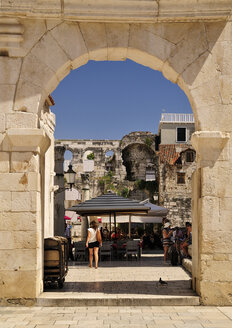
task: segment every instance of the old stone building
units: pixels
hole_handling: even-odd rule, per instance
[[[232,176],[231,172],[232,156],[231,134],[232,130],[232,63],[231,59],[232,43],[231,0],[195,0],[109,1],[102,0],[96,1],[65,0],[41,1],[1,1],[0,3],[0,146],[0,173],[1,177],[0,204],[0,253],[1,257],[0,274],[0,289],[1,301],[7,304],[8,300],[35,300],[43,291],[43,253],[45,230],[47,235],[53,236],[52,223],[54,182],[54,136],[49,127],[50,123],[43,117],[46,113],[45,102],[48,96],[71,71],[80,67],[90,60],[103,61],[130,59],[160,72],[169,80],[179,85],[190,101],[195,121],[195,131],[192,136],[192,144],[196,152],[197,168],[193,175],[192,217],[193,221],[193,287],[199,295],[203,304],[232,305],[232,283],[232,221],[231,217],[232,205]]]
[[[168,217],[174,226],[183,226],[186,221],[192,221],[192,208],[191,204],[192,200],[192,173],[196,170],[195,151],[191,144],[191,136],[194,131],[194,120],[192,114],[162,114],[159,126],[160,143],[159,148],[159,200],[160,204],[169,209]]]
[[[89,174],[89,194],[90,198],[98,196],[105,191],[101,184],[102,180],[101,178],[107,175],[109,171],[112,172],[112,182],[115,187],[122,186],[128,189],[127,197],[133,198],[141,201],[150,197],[154,202],[154,196],[158,195],[158,203],[169,209],[168,216],[174,225],[183,226],[186,221],[192,221],[191,210],[191,199],[192,195],[191,178],[193,173],[196,168],[195,161],[195,152],[192,147],[190,141],[191,135],[194,131],[194,126],[193,115],[189,114],[163,114],[159,126],[159,132],[158,136],[148,132],[133,132],[126,135],[120,140],[57,140],[55,144],[56,163],[55,167],[57,172],[55,180],[62,190],[64,186],[64,182],[59,180],[64,172],[60,172],[57,170],[63,170],[64,162],[64,154],[66,150],[70,150],[73,155],[72,164],[74,169],[77,173],[75,186],[81,194],[82,187],[82,182],[81,175],[85,173]],[[62,221],[64,216],[64,194],[58,194],[55,199],[55,221]],[[146,189],[146,181],[153,181],[153,187],[150,191]],[[93,154],[93,159],[86,159],[88,153]],[[113,153],[108,158],[106,155],[109,150]]]

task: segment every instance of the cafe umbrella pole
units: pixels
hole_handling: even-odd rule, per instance
[[[109,218],[109,225],[110,227],[109,226],[110,230],[110,241],[111,239],[111,213],[110,211]]]
[[[116,238],[116,212],[114,212],[114,226],[115,240]]]

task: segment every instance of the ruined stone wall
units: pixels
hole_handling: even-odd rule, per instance
[[[185,161],[186,153],[187,152],[183,152],[177,159],[176,154],[178,153],[174,153],[175,163],[165,162],[160,157],[159,170],[159,198],[160,204],[169,209],[169,212],[167,217],[171,222],[173,226],[184,226],[185,222],[189,221],[192,222],[192,208],[191,204],[192,198],[192,175],[196,168],[196,162],[189,163]],[[178,173],[184,174],[184,183],[178,184]],[[181,146],[178,146],[178,150],[180,150]],[[184,146],[183,150],[187,148]]]

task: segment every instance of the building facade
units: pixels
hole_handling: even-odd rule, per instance
[[[189,221],[192,222],[192,175],[196,168],[196,154],[191,144],[191,135],[195,131],[193,114],[176,114],[166,113],[161,115],[159,127],[160,144],[159,147],[159,204],[169,209],[168,218],[171,221],[173,226],[183,226],[185,222]]]

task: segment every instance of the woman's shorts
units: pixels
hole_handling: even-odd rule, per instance
[[[97,241],[95,242],[93,242],[88,244],[88,248],[100,247],[99,246],[99,242]]]

